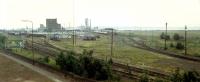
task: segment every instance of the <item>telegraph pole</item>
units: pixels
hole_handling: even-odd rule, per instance
[[[75,46],[75,33],[73,28],[73,35],[72,33],[73,39],[73,49]]]
[[[33,43],[33,22],[31,22],[32,24],[32,48],[33,60],[33,66],[35,63],[34,56]]]
[[[150,39],[152,39],[151,44],[153,48],[153,33],[154,29],[152,27],[152,33],[151,34],[152,38]]]
[[[72,29],[73,27],[72,34],[72,39],[73,49],[75,47],[75,43],[74,36],[75,35],[74,28],[74,24],[73,26]],[[72,24],[69,23],[69,29],[71,26],[70,25]]]
[[[187,26],[185,24],[185,55],[187,55]]]
[[[112,34],[111,35],[111,59],[113,55],[113,27],[111,30]]]
[[[76,41],[76,37],[75,24],[75,14],[74,16],[75,12],[75,0],[73,0],[73,48],[75,48]]]
[[[167,36],[167,25],[168,23],[166,21],[166,25],[165,38],[165,46],[164,50],[167,50],[166,44]]]

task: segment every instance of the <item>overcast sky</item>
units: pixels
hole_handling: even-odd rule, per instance
[[[144,27],[158,27],[163,28],[166,21],[169,23],[169,28],[174,29],[187,25],[192,27],[197,26],[194,28],[200,28],[200,0],[0,0],[0,27],[5,26],[9,27],[13,29],[21,27],[29,26],[30,24],[19,21],[25,19],[34,21],[34,27],[39,27],[39,23],[45,24],[45,18],[57,18],[59,23],[60,23],[64,26],[69,26],[69,22],[72,26],[74,17],[74,26],[84,25],[84,19],[89,17],[92,21],[92,26],[110,26],[120,28],[127,26],[129,27],[133,26]]]

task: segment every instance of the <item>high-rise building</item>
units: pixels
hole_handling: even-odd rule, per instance
[[[85,18],[85,26],[86,30],[90,31],[91,29],[91,19]]]
[[[60,31],[61,29],[61,25],[57,23],[57,19],[46,19],[46,25],[47,29],[49,32]]]
[[[88,28],[89,26],[89,19],[87,18],[85,18],[85,27]]]

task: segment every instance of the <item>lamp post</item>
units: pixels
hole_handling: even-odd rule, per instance
[[[33,59],[32,57],[33,61],[33,66],[35,64],[34,57],[33,44],[33,22],[30,20],[22,20],[22,22],[27,22],[31,23],[32,27],[32,53]]]
[[[187,55],[187,26],[185,24],[185,55]]]

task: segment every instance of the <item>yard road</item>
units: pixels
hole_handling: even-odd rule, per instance
[[[69,82],[73,81],[71,79],[67,80],[65,77],[59,76],[50,72],[40,68],[31,64],[18,59],[9,55],[3,54],[5,53],[0,52],[0,66],[1,64],[0,69],[1,70],[0,73],[1,73],[0,76],[1,82],[3,78],[4,79],[6,80],[3,82]],[[23,77],[25,79],[28,79],[32,81],[22,81]],[[12,73],[17,71],[20,70],[22,71],[16,73],[20,73],[20,74],[18,74]],[[16,81],[11,80],[8,78],[15,79]],[[21,77],[17,75],[20,75],[21,74],[23,76]],[[38,79],[34,81],[34,78]],[[17,63],[21,64],[22,65],[18,65]],[[4,70],[6,69],[10,69],[8,70]],[[27,69],[28,71],[27,73],[26,71]],[[17,66],[14,65],[17,64]],[[23,67],[23,69],[20,68]],[[29,71],[31,72],[30,74]],[[27,75],[28,72],[29,74]],[[15,77],[16,75],[16,78],[13,77]],[[43,79],[48,79],[46,80]],[[7,64],[8,63],[10,64]],[[8,65],[5,65],[6,64]],[[5,71],[5,74],[4,72]],[[28,76],[30,77],[27,77]],[[19,80],[21,81],[18,81]]]

